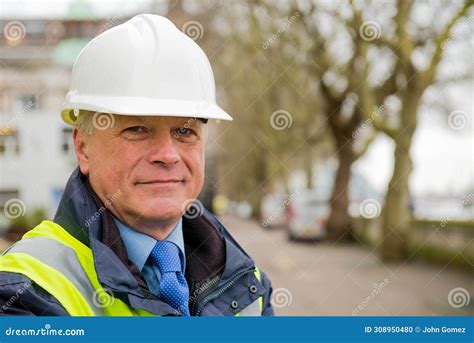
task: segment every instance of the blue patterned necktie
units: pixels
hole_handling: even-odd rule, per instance
[[[171,242],[166,240],[157,242],[157,243],[151,252],[151,260],[159,269],[161,274],[160,283],[160,299],[181,312],[185,316],[190,316],[188,305],[189,301],[189,291],[187,282],[182,272],[178,246]]]

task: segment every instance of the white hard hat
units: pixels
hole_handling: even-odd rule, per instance
[[[168,19],[159,15],[141,14],[99,35],[87,44],[77,58],[73,67],[70,88],[63,105],[61,115],[65,122],[73,124],[79,110],[84,110],[125,115],[150,115],[191,117],[213,119],[232,120],[232,117],[216,104],[215,85],[213,73],[208,59],[203,51],[194,41],[181,31]]]

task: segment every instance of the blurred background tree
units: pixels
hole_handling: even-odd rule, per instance
[[[328,239],[335,241],[349,241],[353,239],[354,222],[348,211],[350,200],[349,187],[352,166],[367,150],[378,133],[383,133],[395,142],[393,174],[386,194],[383,215],[381,252],[385,259],[406,258],[407,234],[411,221],[409,182],[412,166],[410,148],[418,123],[418,115],[425,91],[434,84],[441,81],[437,77],[445,46],[453,39],[452,34],[458,23],[466,19],[472,0],[450,4],[438,2],[431,21],[417,23],[415,14],[427,7],[427,2],[399,1],[388,5],[384,2],[369,2],[329,3],[317,1],[279,1],[249,0],[228,3],[220,7],[218,1],[209,1],[199,5],[199,14],[193,13],[192,19],[206,25],[199,43],[207,47],[220,87],[219,98],[237,119],[231,124],[217,124],[217,157],[220,172],[216,186],[232,199],[250,201],[255,219],[260,219],[261,199],[282,184],[287,194],[291,193],[287,178],[298,170],[305,171],[307,188],[312,190],[314,167],[317,159],[331,156],[338,161],[330,202],[331,211],[326,226]],[[178,21],[178,25],[191,19],[182,1],[174,1],[169,14]],[[447,12],[451,15],[437,22],[441,12]]]
[[[409,181],[412,170],[412,161],[410,155],[411,144],[418,124],[418,113],[423,101],[423,96],[427,88],[437,81],[436,77],[445,46],[451,38],[453,27],[465,17],[474,2],[467,0],[459,5],[454,3],[455,13],[441,29],[434,24],[424,28],[415,26],[410,20],[414,15],[414,1],[399,1],[393,18],[395,30],[393,35],[382,35],[380,31],[374,33],[381,36],[371,43],[363,33],[359,35],[355,34],[356,40],[356,51],[360,56],[357,75],[360,82],[356,85],[361,111],[368,121],[371,117],[375,128],[381,131],[391,138],[395,144],[393,175],[388,186],[383,214],[383,239],[381,247],[381,254],[386,259],[403,259],[407,257],[407,233],[411,224]],[[392,67],[386,77],[386,84],[380,89],[371,85],[370,73],[375,69],[374,65],[381,55],[389,53]],[[364,26],[364,15],[360,9],[355,8],[351,26],[354,31]],[[390,113],[386,104],[391,100],[399,102],[399,109]],[[428,62],[422,65],[417,64],[415,53],[420,55]],[[379,115],[374,116],[375,109],[383,109]],[[370,56],[371,49],[375,49],[374,54]],[[390,117],[395,124],[389,123]],[[439,11],[447,9],[443,6]]]

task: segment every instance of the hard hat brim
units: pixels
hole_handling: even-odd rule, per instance
[[[188,101],[168,99],[154,99],[143,97],[88,96],[75,94],[77,95],[67,96],[61,112],[61,116],[64,121],[72,126],[77,118],[76,117],[73,110],[84,110],[121,115],[152,116],[169,116],[211,119],[232,121],[234,119],[225,111],[221,107],[214,103],[198,101]]]

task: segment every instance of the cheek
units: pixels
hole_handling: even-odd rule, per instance
[[[187,159],[183,158],[191,171],[193,182],[195,188],[195,192],[200,192],[204,182],[205,176],[205,160],[204,153],[203,149],[197,149],[191,153],[186,155]]]
[[[90,162],[92,171],[100,178],[104,185],[108,185],[108,188],[114,187],[118,187],[122,180],[126,180],[130,170],[135,162],[136,156],[139,156],[137,151],[129,146],[113,140],[109,140],[108,142],[101,142],[99,147],[93,154]]]
[[[105,169],[110,169],[111,165],[114,161],[116,152],[109,146],[103,144],[96,144],[91,155],[90,161],[91,167],[95,173],[99,173]]]

